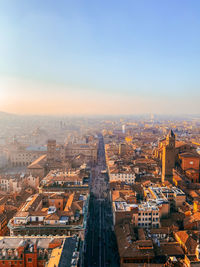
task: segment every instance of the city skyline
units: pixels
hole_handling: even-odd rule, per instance
[[[139,114],[144,113],[167,114],[200,114],[198,99],[200,95],[198,71],[200,64],[199,48],[200,41],[199,32],[200,20],[198,14],[200,6],[199,1],[176,1],[164,2],[156,1],[128,1],[124,4],[120,1],[98,2],[89,1],[81,2],[60,1],[56,3],[52,1],[28,1],[20,1],[20,5],[9,1],[0,3],[0,28],[1,32],[0,53],[1,58],[0,67],[0,111],[21,114],[113,114]]]

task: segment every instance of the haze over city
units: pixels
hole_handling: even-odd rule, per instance
[[[199,33],[200,25],[199,11],[200,7],[199,1],[172,0],[166,1],[84,1],[10,1],[0,2],[0,30],[1,34],[0,49],[0,111],[21,114],[136,114],[140,113],[191,114],[200,114],[199,104],[200,90],[199,72],[200,66],[200,37]]]
[[[200,81],[199,77],[200,63],[200,0],[72,0],[0,0],[0,267],[187,267],[200,267]]]

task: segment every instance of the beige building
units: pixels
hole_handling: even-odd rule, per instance
[[[84,155],[87,162],[89,162],[93,163],[97,162],[97,145],[95,144],[89,145],[91,144],[67,144],[65,148],[65,152],[66,158],[71,158],[71,159],[77,156],[78,155]]]
[[[29,186],[36,189],[38,188],[40,181],[39,176],[35,177],[31,175],[30,175],[24,179],[24,184],[27,186]]]
[[[27,166],[33,162],[35,160],[42,155],[47,153],[47,147],[45,146],[36,147],[32,146],[24,146],[20,144],[15,142],[14,144],[9,145],[6,151],[6,155],[8,162],[9,165],[13,167],[16,167]]]
[[[166,216],[168,215],[170,211],[170,207],[172,207],[176,209],[181,206],[183,205],[183,204],[186,200],[186,196],[184,192],[180,189],[176,187],[162,187],[158,186],[154,185],[156,186],[151,186],[147,188],[144,189],[144,194],[146,201],[149,201],[154,200],[158,202],[163,202],[164,205],[165,203],[166,208],[160,210],[161,214],[162,212],[161,216]],[[168,205],[168,209],[167,207]]]
[[[158,206],[156,202],[146,202],[139,204],[128,204],[127,202],[118,200],[118,201],[113,202],[113,215],[114,225],[115,225],[122,222],[125,220],[133,221],[132,222],[135,227],[148,228],[156,228],[160,227],[160,214],[159,210],[161,205],[160,203]]]
[[[109,172],[109,178],[110,182],[115,181],[126,182],[124,183],[130,184],[134,184],[135,182],[135,173],[133,173],[129,171],[121,171],[117,169],[108,168]]]
[[[138,222],[136,226],[140,227],[151,228],[156,228],[160,227],[160,219],[159,206],[155,203],[147,202],[138,205]]]
[[[19,193],[22,189],[22,185],[17,179],[9,177],[0,177],[0,190],[8,192]]]

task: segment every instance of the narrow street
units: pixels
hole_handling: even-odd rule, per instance
[[[119,266],[119,259],[116,241],[115,235],[113,229],[113,222],[111,202],[110,201],[108,175],[104,172],[106,168],[104,146],[103,139],[100,134],[99,137],[98,162],[93,173],[90,184],[91,194],[89,206],[89,210],[87,226],[86,235],[85,245],[84,266],[87,267],[106,267],[111,266],[115,267]],[[98,186],[102,183],[103,187]]]

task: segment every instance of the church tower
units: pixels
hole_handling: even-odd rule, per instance
[[[167,177],[170,178],[172,177],[173,173],[173,169],[175,166],[175,135],[171,129],[166,138],[165,144],[163,148],[162,155],[162,182],[164,182]]]
[[[50,163],[54,162],[56,158],[56,140],[48,140],[47,145],[47,162]]]

